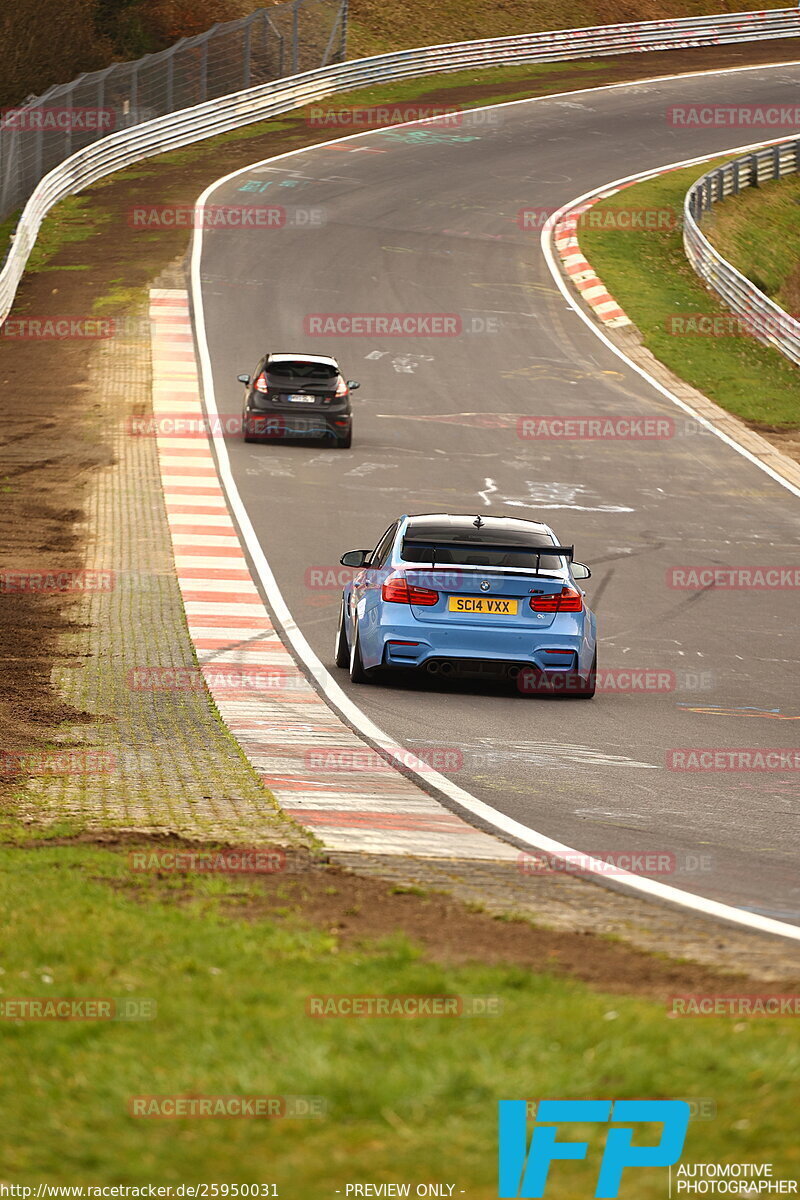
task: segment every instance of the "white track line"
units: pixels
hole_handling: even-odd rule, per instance
[[[217,437],[214,441],[222,486],[265,595],[294,652],[330,704],[337,709],[356,731],[382,749],[389,758],[402,762],[407,753],[350,700],[313,651],[288,609],[234,480],[226,443]],[[492,808],[433,769],[422,775],[407,770],[426,791],[433,787],[461,810],[487,824],[490,828],[536,850],[562,857],[582,855],[587,871],[602,880],[608,865],[546,836]],[[647,898],[677,905],[703,915],[719,919],[756,931],[776,935],[800,942],[800,928],[630,873],[620,872],[614,881]],[[191,289],[202,384],[207,411],[213,418],[218,416],[210,353],[207,340],[201,274],[203,241],[202,218],[195,222],[191,260]],[[481,110],[524,103],[531,104],[560,97],[702,75],[728,74],[738,70],[774,69],[798,65],[789,62],[761,67],[736,68],[657,77],[650,79],[484,106]],[[232,179],[260,165],[280,161],[336,143],[385,132],[385,130],[367,131],[273,156],[230,173],[210,184],[198,198],[195,209],[203,209],[212,193]],[[771,475],[767,468],[726,435],[721,438]],[[595,329],[613,352],[625,357]],[[653,381],[653,385],[661,394],[671,395]],[[417,121],[386,128],[426,123]]]

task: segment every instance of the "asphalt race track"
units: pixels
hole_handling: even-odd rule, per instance
[[[688,428],[683,415],[600,342],[558,293],[542,255],[537,231],[517,227],[520,208],[554,209],[618,177],[792,131],[672,127],[665,114],[670,104],[793,104],[798,96],[800,65],[622,86],[499,107],[450,128],[408,126],[314,149],[240,173],[212,192],[212,205],[273,203],[302,209],[281,229],[210,231],[203,238],[202,281],[206,328],[219,411],[240,414],[242,389],[235,379],[267,349],[335,354],[348,378],[360,379],[352,451],[301,444],[245,445],[237,435],[228,440],[235,479],[286,602],[311,645],[355,702],[382,728],[412,749],[458,748],[464,756],[452,779],[494,808],[586,853],[657,852],[675,856],[666,884],[800,925],[797,825],[800,791],[793,771],[678,771],[666,767],[669,750],[694,747],[783,748],[798,744],[797,598],[791,590],[679,590],[666,582],[673,566],[796,566],[797,498],[717,438]],[[586,589],[600,621],[600,667],[673,671],[675,687],[668,692],[600,693],[593,702],[519,696],[503,689],[420,681],[357,687],[331,665],[338,596],[330,573],[344,550],[372,546],[397,514],[443,510],[511,515],[546,520],[594,571]],[[517,435],[519,416],[656,415],[676,420],[676,436],[650,441],[525,440]],[[303,321],[319,312],[460,314],[461,336],[309,336]],[[301,224],[309,210],[323,210],[324,226]]]

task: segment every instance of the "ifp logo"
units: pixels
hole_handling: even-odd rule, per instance
[[[559,1160],[581,1160],[587,1157],[588,1142],[556,1141],[561,1123],[614,1123],[607,1133],[594,1197],[604,1199],[617,1197],[624,1169],[628,1167],[666,1167],[677,1162],[682,1152],[690,1116],[690,1104],[681,1100],[656,1101],[634,1100],[606,1101],[578,1101],[554,1100],[538,1102],[530,1148],[527,1141],[527,1102],[523,1100],[499,1101],[499,1200],[536,1200],[544,1196],[551,1162]],[[657,1123],[663,1126],[660,1140],[656,1145],[634,1146],[632,1123]]]

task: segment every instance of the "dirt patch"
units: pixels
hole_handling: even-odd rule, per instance
[[[574,978],[596,989],[662,1000],[674,993],[726,994],[738,990],[750,993],[792,993],[800,989],[800,980],[783,979],[780,986],[745,973],[724,973],[698,965],[646,953],[590,932],[572,933],[539,928],[527,921],[483,913],[446,894],[395,885],[374,877],[357,875],[303,849],[286,849],[284,870],[257,876],[255,898],[251,887],[220,900],[221,913],[228,919],[310,925],[332,934],[343,948],[354,949],[400,933],[423,949],[424,958],[449,965],[477,964],[515,966]],[[147,836],[133,832],[69,837],[22,845],[33,852],[36,846],[83,845],[153,854],[166,849],[174,851],[218,851],[235,847],[187,841],[171,835]],[[186,903],[193,895],[188,879],[185,888],[176,887],[176,873],[156,870],[127,883],[101,875],[93,878],[141,902]],[[140,883],[144,877],[149,885],[143,894]]]
[[[111,461],[87,378],[92,341],[76,337],[49,340],[0,337],[0,540],[4,550],[2,570],[47,573],[81,569],[85,552],[84,502],[87,479]],[[191,205],[210,181],[256,160],[331,138],[335,133],[307,128],[301,115],[274,121],[266,132],[240,140],[218,140],[146,162],[85,192],[86,205],[71,219],[76,240],[66,241],[41,270],[23,279],[12,316],[43,319],[129,313],[136,297],[163,268],[187,251],[188,230],[139,231],[129,224],[130,210],[137,204]],[[80,723],[84,715],[67,710],[51,686],[52,666],[65,663],[62,636],[70,627],[69,593],[7,590],[0,580],[0,746],[4,751],[25,753],[51,743],[61,722]],[[419,96],[422,102],[462,104],[528,92],[532,95],[672,73],[789,60],[797,55],[796,42],[791,40],[654,54],[635,54],[608,58],[597,68],[567,66],[543,79],[534,74],[508,82],[433,89]],[[0,798],[12,795],[16,777],[0,764]]]

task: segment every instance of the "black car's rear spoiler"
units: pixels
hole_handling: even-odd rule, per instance
[[[571,562],[574,558],[574,546],[545,546],[541,547],[497,545],[475,541],[464,540],[457,543],[447,544],[439,542],[434,544],[420,541],[406,542],[404,547],[431,551],[430,567],[434,568],[436,551],[445,549],[462,550],[473,547],[476,551],[490,551],[508,553],[517,551],[531,554],[537,558],[534,574],[540,574],[541,557],[565,557]],[[462,568],[471,564],[451,563],[453,564],[440,564],[441,570],[449,567]],[[477,569],[492,570],[491,566],[487,564],[477,565]]]

